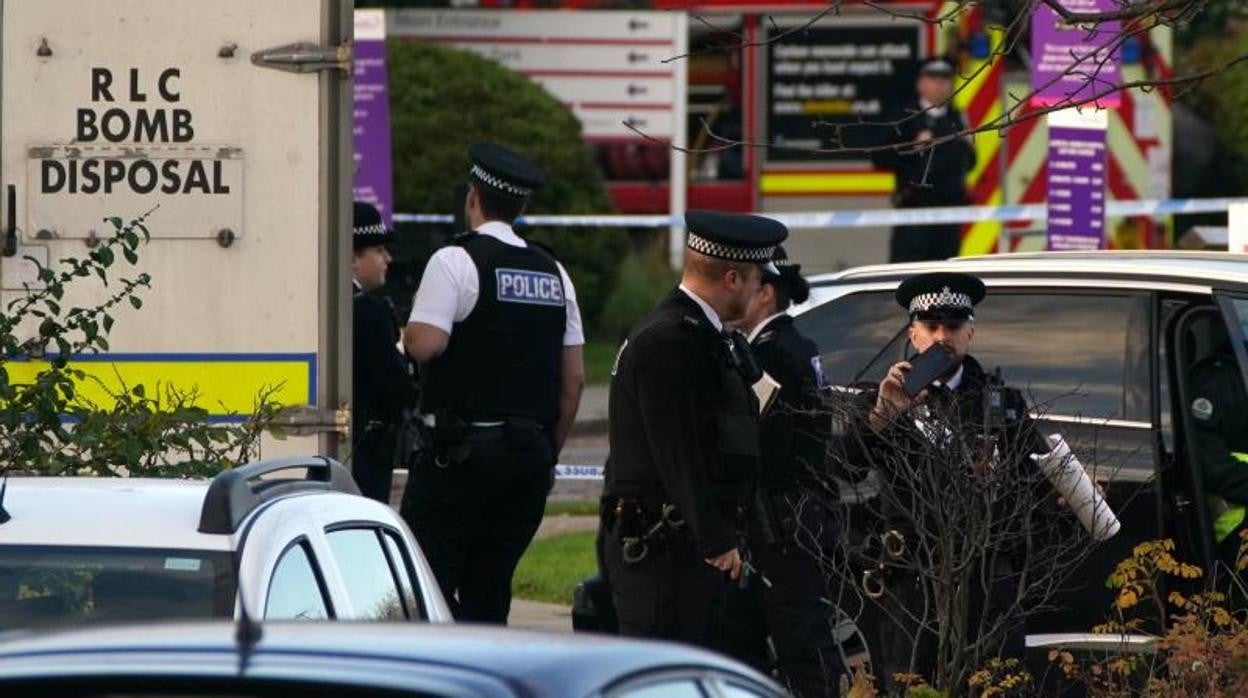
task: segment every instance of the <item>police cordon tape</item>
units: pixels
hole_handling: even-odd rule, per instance
[[[903,209],[878,209],[808,212],[762,213],[758,214],[780,221],[792,229],[844,228],[966,223],[985,221],[1044,221],[1047,216],[1047,204],[1021,204],[1017,205],[940,207]],[[1106,205],[1106,217],[1138,216],[1161,217],[1180,214],[1224,213],[1234,204],[1248,205],[1248,198],[1211,198],[1122,201],[1109,201]],[[517,225],[563,227],[607,227],[660,228],[684,225],[682,216],[656,215],[536,215],[519,218]],[[448,214],[424,214],[394,213],[393,220],[398,223],[451,224],[455,218]]]
[[[591,481],[599,481],[603,480],[604,466],[597,465],[575,464],[557,464],[555,467],[556,480]],[[406,472],[406,469],[400,467],[396,472]]]
[[[603,479],[604,466],[594,465],[570,464],[557,464],[555,468],[556,479],[561,480],[575,480],[594,481]]]

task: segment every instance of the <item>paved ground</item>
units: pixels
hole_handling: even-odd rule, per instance
[[[509,626],[530,630],[567,633],[572,633],[570,608],[561,605],[545,603],[520,599],[513,599],[509,620]]]

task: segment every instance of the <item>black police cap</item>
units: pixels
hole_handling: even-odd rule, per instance
[[[541,169],[510,149],[492,142],[480,142],[470,146],[468,152],[470,163],[470,179],[475,183],[516,198],[529,198],[544,182],[544,176]]]
[[[906,309],[913,320],[964,320],[973,319],[973,308],[986,296],[986,288],[981,280],[968,274],[949,272],[933,272],[913,276],[903,281],[895,293],[896,301]]]
[[[765,264],[771,260],[776,246],[788,237],[788,228],[777,220],[754,215],[702,210],[689,210],[684,215],[687,232],[687,247],[703,254],[724,260]]]
[[[919,75],[925,75],[952,78],[954,74],[954,67],[950,61],[942,57],[933,57],[925,60],[920,66]]]
[[[394,236],[393,231],[387,228],[378,209],[370,203],[355,200],[353,207],[353,249],[357,251],[373,246],[387,245],[393,242]]]
[[[796,303],[802,303],[809,298],[809,284],[801,273],[801,265],[789,259],[785,248],[781,245],[777,245],[769,263],[763,266],[763,282],[767,283],[784,289],[790,300]]]

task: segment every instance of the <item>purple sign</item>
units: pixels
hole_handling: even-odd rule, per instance
[[[1038,3],[1032,15],[1031,34],[1032,65],[1031,70],[1032,103],[1043,107],[1056,104],[1073,106],[1092,101],[1099,105],[1117,107],[1120,101],[1116,88],[1121,84],[1119,62],[1121,40],[1121,20],[1073,25],[1066,24],[1059,14],[1046,4]],[[1120,3],[1110,0],[1060,0],[1060,4],[1071,13],[1090,14],[1121,9]]]
[[[355,14],[354,75],[354,160],[355,168],[353,186],[355,199],[372,203],[377,206],[387,227],[392,226],[393,204],[390,121],[388,91],[388,75],[386,61],[385,18],[383,10],[357,10]]]
[[[1106,129],[1095,127],[1073,127],[1062,124],[1059,111],[1050,119],[1048,157],[1047,194],[1048,209],[1047,250],[1094,250],[1104,248],[1105,233]]]

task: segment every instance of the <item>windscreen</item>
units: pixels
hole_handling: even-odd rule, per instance
[[[39,546],[0,546],[0,631],[91,623],[199,619],[232,617],[236,584],[230,552],[192,550]]]

